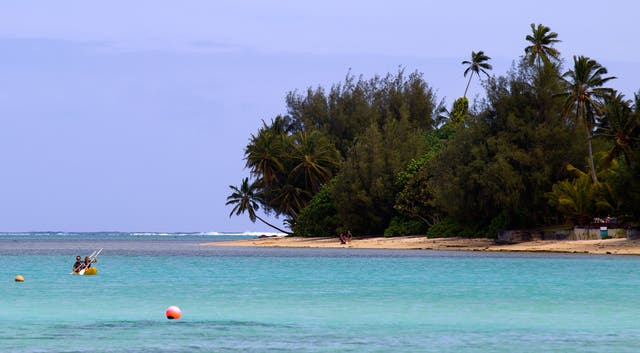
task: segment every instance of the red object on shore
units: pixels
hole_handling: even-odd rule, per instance
[[[166,315],[167,319],[173,320],[174,319],[176,320],[181,318],[181,309],[176,306],[170,306],[170,307],[166,309]]]

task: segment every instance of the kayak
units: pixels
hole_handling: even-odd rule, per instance
[[[97,268],[93,267],[86,269],[83,274],[84,275],[97,275]]]
[[[98,271],[97,272],[97,268],[93,267],[89,267],[90,268],[83,269],[77,272],[74,271],[70,274],[87,275],[96,275]],[[87,264],[86,260],[89,260],[88,265],[90,266],[92,262],[93,263],[97,262],[97,257],[101,252],[104,249],[100,248],[102,249],[93,252],[90,256],[86,257],[85,258],[85,263],[83,264]]]

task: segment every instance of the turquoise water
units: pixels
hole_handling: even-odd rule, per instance
[[[571,255],[508,254],[350,249],[268,249],[201,247],[197,243],[227,238],[194,236],[138,236],[0,235],[0,352],[420,352],[637,352],[640,345],[640,257]],[[75,253],[87,254],[99,247],[105,248],[100,257],[98,276],[75,276],[69,274]],[[169,305],[178,305],[184,314],[181,320],[169,321],[163,315]],[[25,276],[23,284],[12,281],[18,273]]]

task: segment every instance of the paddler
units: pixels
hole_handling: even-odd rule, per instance
[[[82,263],[82,268],[80,269],[85,269],[91,268],[91,264],[93,263],[97,263],[97,259],[95,256],[92,260],[90,256],[86,256],[84,260],[84,263]]]
[[[76,256],[76,262],[74,263],[72,273],[77,274],[82,269],[83,265],[83,263],[80,255]]]

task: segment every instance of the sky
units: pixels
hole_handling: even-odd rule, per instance
[[[480,49],[492,58],[493,74],[502,76],[523,53],[530,23],[542,23],[559,34],[559,49],[567,65],[573,55],[586,55],[603,64],[616,79],[610,85],[630,97],[640,89],[640,52],[636,22],[640,4],[628,1],[538,1],[534,2],[472,1],[216,1],[25,1],[0,3],[0,231],[239,231],[271,231],[268,227],[242,216],[229,218],[231,208],[225,205],[230,185],[238,185],[248,172],[244,167],[244,147],[262,123],[286,112],[285,97],[288,92],[338,83],[350,72],[367,78],[403,69],[421,72],[438,97],[450,104],[463,93],[466,83],[461,62]],[[476,98],[482,97],[481,85],[474,78],[469,95]],[[269,220],[281,225],[283,220],[269,216]]]

